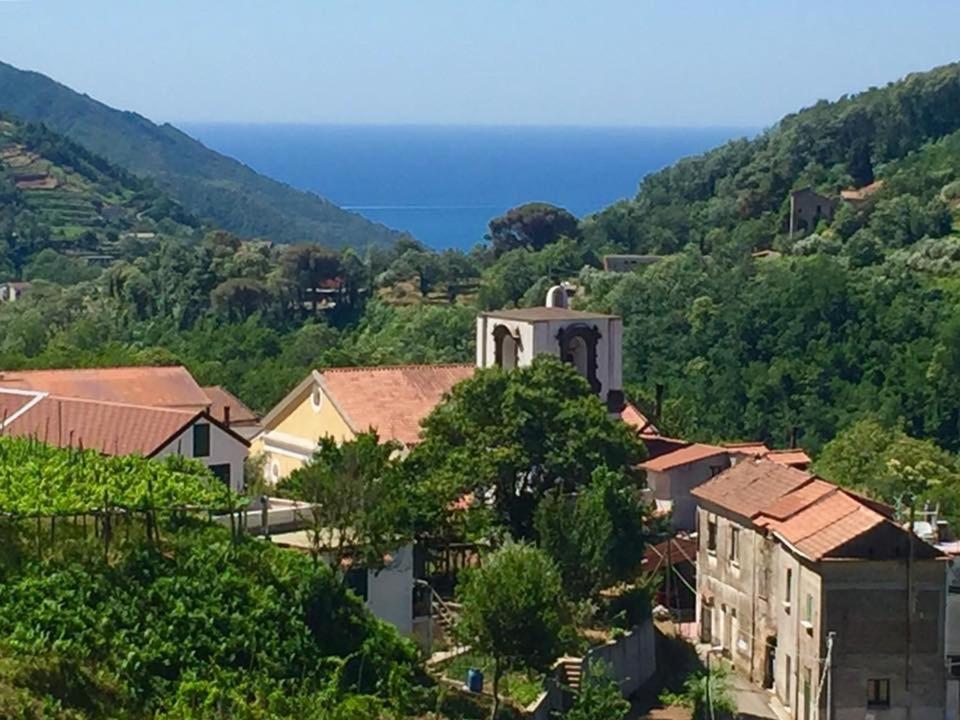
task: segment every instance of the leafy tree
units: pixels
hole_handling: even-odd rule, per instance
[[[565,716],[566,720],[622,720],[630,710],[630,702],[624,698],[617,682],[610,677],[609,670],[603,661],[588,664],[582,679],[582,685],[572,706]]]
[[[382,567],[384,556],[406,542],[410,533],[402,487],[396,480],[394,455],[400,451],[399,443],[380,442],[376,432],[371,429],[340,445],[329,436],[320,439],[314,455],[306,465],[296,470],[278,484],[277,490],[280,495],[310,502],[312,517],[311,536],[314,558],[327,553],[335,570],[341,568],[346,561],[360,560],[366,568]]]
[[[498,515],[516,537],[530,537],[535,507],[551,488],[569,492],[588,484],[596,467],[603,466],[632,478],[634,467],[644,455],[644,449],[630,429],[618,420],[611,419],[605,407],[573,367],[550,357],[540,356],[528,367],[510,371],[493,369],[479,370],[474,377],[457,385],[446,399],[423,422],[422,442],[411,452],[412,461],[418,463],[425,482],[452,499],[462,493],[473,491],[482,497],[492,496]]]
[[[231,278],[218,285],[211,293],[211,305],[213,310],[222,314],[232,320],[244,320],[265,306],[269,297],[268,289],[260,281],[237,278]]]
[[[541,551],[529,545],[509,542],[501,548],[485,558],[479,567],[466,571],[458,587],[458,599],[463,605],[462,615],[457,626],[457,634],[476,651],[491,656],[494,662],[492,685],[494,700],[491,718],[497,718],[500,703],[499,688],[503,673],[510,669],[533,669],[545,671],[560,653],[563,647],[567,609],[564,604],[561,578],[553,562]]]
[[[956,457],[936,446],[933,442],[910,437],[899,428],[888,428],[871,419],[865,419],[854,424],[826,445],[816,463],[816,470],[826,478],[840,485],[865,492],[884,501],[901,507],[915,501],[939,504],[943,515],[956,523],[960,509],[957,498],[960,493],[960,466]]]
[[[546,203],[529,203],[508,210],[504,215],[492,219],[489,223],[489,237],[498,256],[510,250],[521,248],[527,248],[537,251],[563,237],[575,238],[580,234],[577,219],[566,210]]]
[[[641,563],[646,538],[644,524],[646,509],[640,501],[635,487],[623,475],[600,467],[593,471],[590,483],[576,494],[575,498],[565,497],[556,489],[548,492],[537,508],[534,523],[539,546],[554,560],[560,570],[567,593],[573,598],[586,598],[616,581],[627,577]]]

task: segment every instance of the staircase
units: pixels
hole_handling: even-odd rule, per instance
[[[565,656],[558,659],[556,665],[559,680],[562,685],[574,692],[579,692],[581,686],[583,669],[582,664],[584,659],[577,657]]]
[[[436,591],[431,588],[431,603],[433,611],[446,636],[452,636],[452,633],[458,619],[457,609],[450,603],[445,602]]]

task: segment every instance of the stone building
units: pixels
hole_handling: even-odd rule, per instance
[[[803,471],[765,459],[743,460],[691,492],[698,501],[699,544],[697,556],[698,619],[702,641],[721,647],[739,672],[769,691],[786,716],[800,720],[849,720],[875,717],[917,720],[943,718],[945,709],[944,622],[946,564],[936,549],[907,532],[894,521],[889,508],[833,485]]]
[[[817,193],[810,186],[791,192],[790,197],[790,212],[788,229],[790,237],[801,235],[814,231],[821,219],[831,222],[837,203],[835,199]]]

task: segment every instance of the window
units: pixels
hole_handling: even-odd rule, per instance
[[[210,454],[210,424],[195,424],[193,427],[193,457],[208,457]]]
[[[792,569],[786,569],[786,581],[784,601],[784,607],[789,614],[791,604],[792,592]]]
[[[890,706],[890,681],[886,678],[881,679],[869,679],[867,682],[867,708],[886,708]]]
[[[319,387],[314,387],[311,393],[311,405],[314,412],[319,412],[322,406],[323,402],[323,393]]]
[[[812,594],[808,593],[806,596],[803,615],[802,623],[807,630],[811,631],[813,627],[814,611],[814,600]]]
[[[736,565],[739,564],[739,538],[740,532],[739,528],[731,527],[730,530],[730,536],[729,559],[731,563]]]
[[[790,655],[785,655],[785,669],[784,692],[783,702],[785,706],[790,707],[791,703],[792,667],[792,659]]]
[[[715,554],[717,547],[717,520],[715,516],[708,516],[707,539],[707,551]]]
[[[231,469],[228,463],[220,464],[211,465],[209,468],[218,479],[229,488],[231,479]]]
[[[368,600],[368,574],[366,568],[359,567],[348,570],[344,578],[345,585],[365,602]]]
[[[811,670],[808,668],[804,668],[803,683],[803,720],[811,720],[812,679],[811,674]]]

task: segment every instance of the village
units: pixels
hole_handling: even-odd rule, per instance
[[[581,656],[560,656],[522,704],[526,717],[543,718],[568,706],[590,663],[604,664],[626,697],[635,699],[671,671],[663,643],[685,644],[706,673],[708,697],[712,672],[722,673],[732,702],[742,716],[805,720],[957,718],[960,688],[960,546],[928,507],[904,518],[884,503],[826,482],[810,471],[811,459],[800,446],[778,449],[740,440],[714,446],[660,434],[656,410],[649,418],[626,400],[622,384],[622,318],[571,309],[567,286],[551,287],[542,307],[483,312],[476,320],[476,363],[467,365],[316,368],[264,417],[258,417],[223,387],[201,387],[183,366],[0,371],[0,436],[33,439],[54,447],[94,450],[108,456],[181,457],[199,460],[229,491],[249,498],[238,526],[263,541],[304,554],[319,549],[342,564],[349,555],[351,528],[317,527],[314,503],[275,496],[274,488],[312,462],[322,442],[343,445],[374,429],[393,454],[405,455],[421,441],[421,422],[462,382],[491,367],[506,372],[531,367],[537,357],[553,357],[573,367],[612,417],[642,443],[647,455],[637,467],[646,481],[634,491],[663,529],[659,539],[647,547],[633,579],[652,588],[649,612],[615,633],[605,633]],[[433,670],[461,692],[488,693],[469,647],[457,641],[460,608],[454,592],[459,570],[479,563],[486,549],[454,534],[431,546],[409,538],[365,568],[357,555],[345,565],[348,584],[374,614],[417,642]],[[455,501],[462,507],[484,505],[493,499],[466,495]],[[211,518],[233,526],[234,514]],[[656,718],[656,699],[646,704]]]

